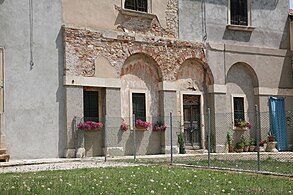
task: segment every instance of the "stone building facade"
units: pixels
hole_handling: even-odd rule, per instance
[[[248,1],[245,7],[244,20],[235,20],[238,16],[232,1],[154,0],[72,0],[40,1],[1,0],[0,5],[0,30],[0,46],[0,63],[3,56],[4,78],[3,109],[1,121],[2,144],[6,147],[13,158],[75,157],[113,155],[133,155],[135,142],[138,154],[150,154],[169,153],[171,149],[170,112],[173,116],[172,125],[173,129],[172,140],[173,152],[178,152],[177,134],[185,131],[187,148],[192,149],[206,149],[208,120],[207,111],[210,107],[212,119],[213,148],[215,152],[226,152],[226,130],[235,127],[233,99],[242,102],[246,120],[253,122],[254,105],[258,105],[261,112],[268,111],[268,96],[286,96],[286,108],[292,109],[293,85],[291,61],[292,55],[289,45],[288,1]],[[104,123],[103,129],[93,132],[81,131],[76,127],[79,123],[91,119]],[[136,118],[152,123],[148,130],[138,130],[134,133]],[[156,132],[151,129],[158,121],[167,125],[167,132]],[[293,144],[291,126],[287,126],[289,145]],[[130,126],[128,131],[121,131],[119,126],[124,123]],[[255,130],[244,132],[254,138]],[[264,138],[268,129],[263,127],[261,131]]]

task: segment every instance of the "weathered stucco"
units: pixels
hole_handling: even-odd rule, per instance
[[[108,37],[109,33],[107,32],[67,27],[64,27],[65,52],[66,75],[85,76],[94,76],[95,69],[94,68],[94,60],[97,56],[101,55],[108,59],[108,60],[117,71],[121,75],[121,69],[126,59],[133,54],[138,53],[143,53],[153,58],[157,64],[159,72],[162,74],[162,80],[176,80],[176,74],[184,61],[190,58],[198,59],[200,61],[204,64],[205,60],[203,45],[199,43],[188,42],[175,39],[167,39],[158,37],[146,36],[137,36],[131,33],[119,33],[111,32],[115,34],[110,38]],[[208,70],[209,72],[208,66],[205,65]]]
[[[63,11],[64,23],[68,25],[73,25],[83,27],[91,27],[97,29],[117,30],[125,32],[132,32],[152,35],[172,37],[178,37],[178,7],[177,0],[162,0],[158,1],[152,0],[150,4],[149,13],[145,13],[124,9],[123,2],[122,0],[101,0],[97,1],[93,0],[85,0],[81,1],[77,0],[63,0]]]

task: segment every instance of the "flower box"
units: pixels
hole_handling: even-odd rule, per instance
[[[153,127],[153,129],[152,130],[156,132],[165,132],[167,128],[164,124],[165,123],[159,122],[157,122]]]
[[[78,129],[86,131],[96,131],[102,129],[103,125],[103,123],[91,121],[86,121],[82,123],[79,123],[77,126]]]
[[[147,130],[150,126],[151,128],[151,124],[148,122],[143,121],[139,119],[137,120],[136,121],[135,126],[137,130]]]

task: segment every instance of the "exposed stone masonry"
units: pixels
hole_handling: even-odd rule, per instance
[[[86,76],[94,76],[95,72],[95,59],[101,55],[107,58],[111,64],[120,76],[122,67],[126,59],[131,55],[137,53],[142,53],[150,56],[154,59],[158,66],[159,72],[161,70],[162,80],[175,80],[179,69],[182,63],[186,60],[192,58],[196,59],[204,65],[205,65],[205,58],[203,46],[201,43],[196,43],[160,37],[142,35],[130,33],[109,31],[105,32],[64,26],[65,55],[65,75]]]

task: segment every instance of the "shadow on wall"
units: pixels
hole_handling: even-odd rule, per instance
[[[251,37],[252,32],[236,31],[230,30],[227,28],[226,28],[223,36],[223,40],[229,40],[243,42],[249,42]]]
[[[161,132],[155,132],[153,130],[149,138],[149,142],[147,148],[147,154],[160,154],[161,152]]]
[[[129,135],[129,136],[125,145],[125,155],[133,155],[134,153],[134,141],[133,130]],[[138,155],[140,153],[138,152],[141,145],[142,140],[144,136],[144,131],[136,131],[135,134],[136,132],[135,136],[136,140],[136,149]]]
[[[59,104],[59,122],[58,120],[59,128],[59,132],[58,149],[59,157],[62,157],[63,155],[64,150],[66,141],[66,135],[65,131],[66,127],[65,123],[65,101],[64,103],[65,97],[65,89],[63,84],[63,80],[64,60],[64,55],[63,36],[63,29],[61,28],[56,39],[55,44],[56,44],[56,48],[58,51],[58,70],[59,84],[58,88],[56,92],[56,100]],[[72,130],[74,129],[72,126]]]
[[[276,9],[277,6],[279,2],[279,0],[258,0],[256,1],[252,1],[252,9],[259,9],[272,10]]]
[[[289,42],[290,44],[289,35],[290,30],[289,27],[289,18],[287,18],[286,23],[286,24],[283,31],[282,32],[282,37],[280,43],[280,49],[290,49],[290,47]]]

